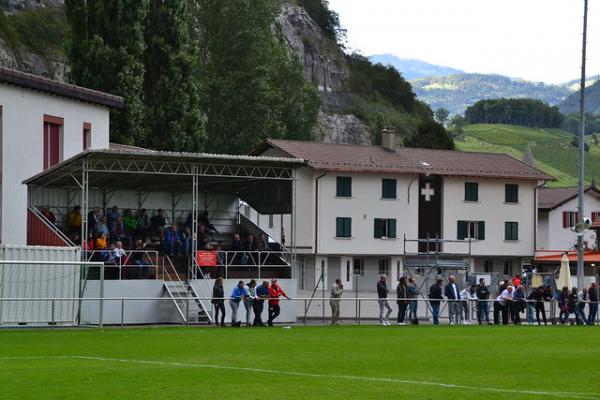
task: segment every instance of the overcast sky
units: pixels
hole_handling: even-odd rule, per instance
[[[580,74],[583,0],[329,0],[331,8],[339,13],[342,24],[348,31],[348,46],[366,55],[389,53],[402,57],[414,58],[433,63],[457,68],[470,72],[494,73],[551,83],[559,83],[578,78]],[[600,0],[590,0],[588,27],[588,75],[600,74]]]

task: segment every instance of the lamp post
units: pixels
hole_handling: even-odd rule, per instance
[[[584,219],[584,184],[585,162],[585,90],[586,68],[587,23],[588,5],[588,0],[584,0],[583,34],[582,51],[581,77],[580,90],[580,125],[579,148],[579,169],[578,192],[578,222],[583,227]],[[584,254],[583,243],[584,239],[583,232],[578,233],[577,250],[578,254],[577,263],[577,286],[581,289],[584,285]]]

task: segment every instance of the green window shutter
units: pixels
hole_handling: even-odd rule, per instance
[[[515,184],[509,184],[505,185],[505,202],[508,203],[518,203],[519,199],[519,186]]]
[[[457,221],[457,240],[463,240],[466,238],[467,234],[467,222],[465,221]]]
[[[351,237],[351,218],[345,217],[340,217],[336,218],[336,237],[343,238],[347,238]]]
[[[346,236],[344,236],[349,238],[352,237],[352,222],[351,218],[345,218],[345,232]]]
[[[515,241],[518,240],[518,223],[516,222],[505,222],[505,240],[511,241]]]
[[[479,221],[478,224],[478,240],[485,240],[485,221]]]
[[[478,201],[478,183],[466,182],[465,185],[465,201]]]
[[[336,197],[351,197],[352,195],[352,178],[350,177],[338,177],[340,176],[336,177]]]
[[[380,238],[383,236],[383,232],[384,226],[383,228],[384,220],[380,219],[374,219],[374,238]]]
[[[397,183],[396,179],[382,179],[382,198],[387,199],[396,199],[397,197]]]
[[[391,238],[396,238],[396,219],[388,219],[388,237]]]
[[[342,237],[343,229],[343,218],[336,218],[336,237]]]

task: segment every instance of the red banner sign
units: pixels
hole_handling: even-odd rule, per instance
[[[217,252],[215,251],[197,251],[196,258],[197,265],[203,267],[216,267],[217,265]]]

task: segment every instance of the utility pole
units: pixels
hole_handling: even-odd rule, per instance
[[[585,162],[585,92],[586,70],[586,56],[587,32],[588,0],[584,0],[583,34],[582,51],[581,77],[580,92],[580,126],[579,149],[579,170],[578,193],[578,223],[583,228],[584,222],[584,184]],[[577,264],[577,286],[580,291],[584,285],[584,250],[583,246],[585,230],[582,228],[581,232],[578,232],[578,244],[577,249],[578,253]]]

